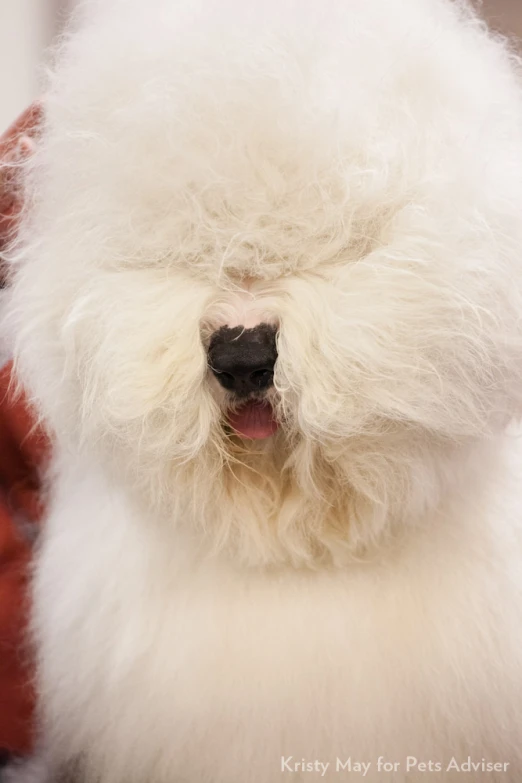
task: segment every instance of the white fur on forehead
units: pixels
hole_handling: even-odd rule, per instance
[[[440,182],[458,176],[460,193],[453,193],[454,207],[476,196],[478,178],[482,176],[484,123],[490,123],[493,106],[514,88],[507,74],[491,79],[487,63],[503,57],[473,30],[459,31],[446,3],[435,0],[402,0],[398,2],[318,3],[268,2],[258,8],[248,3],[174,3],[157,0],[153,3],[103,3],[88,26],[65,49],[49,100],[49,139],[55,153],[53,164],[58,195],[80,211],[108,261],[105,244],[110,240],[115,264],[129,257],[148,264],[169,256],[173,262],[196,265],[215,277],[223,270],[271,277],[337,259],[358,259],[378,242],[390,217],[413,199],[423,200]],[[503,116],[497,117],[497,134],[502,134]]]
[[[46,128],[28,176],[29,212],[13,255],[16,272],[9,313],[20,371],[39,407],[62,439],[102,453],[136,490],[205,531],[217,546],[233,545],[250,562],[305,561],[359,547],[395,522],[419,515],[443,496],[474,443],[501,430],[520,409],[522,382],[521,292],[522,206],[522,102],[515,59],[461,5],[444,0],[398,0],[223,2],[115,1],[86,3],[81,23],[62,48],[49,89]],[[208,379],[204,343],[213,327],[249,316],[279,324],[274,404],[284,424],[272,444],[244,445],[231,441],[224,431],[222,404]]]

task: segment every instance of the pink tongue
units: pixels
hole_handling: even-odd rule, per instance
[[[252,439],[262,439],[270,436],[278,429],[278,423],[274,420],[272,408],[268,403],[251,402],[246,404],[235,412],[229,414],[229,420],[230,424],[236,432],[245,437]]]

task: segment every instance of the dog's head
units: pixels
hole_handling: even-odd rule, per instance
[[[98,4],[64,46],[47,96],[44,135],[28,176],[29,209],[13,259],[15,270],[10,312],[22,375],[58,436],[104,463],[162,518],[200,528],[217,547],[229,546],[247,562],[338,560],[429,511],[464,477],[468,457],[477,444],[501,431],[519,410],[521,394],[522,101],[510,57],[472,18],[445,0],[408,0],[295,5],[288,0],[266,2],[262,13],[245,3],[116,2]]]

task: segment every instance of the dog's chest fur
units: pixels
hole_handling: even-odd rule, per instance
[[[397,781],[418,779],[404,776],[407,755],[449,764],[453,755],[465,759],[475,746],[493,761],[510,761],[513,776],[500,775],[499,780],[518,780],[522,768],[514,731],[522,670],[519,638],[520,612],[511,596],[521,588],[510,562],[511,543],[500,525],[494,539],[482,502],[468,512],[470,518],[440,519],[378,562],[356,563],[346,569],[250,571],[199,557],[195,543],[182,539],[171,545],[154,528],[153,522],[136,518],[121,498],[100,479],[74,471],[62,483],[49,524],[36,576],[36,622],[50,730],[59,738],[64,761],[85,755],[90,759],[86,774],[109,783],[193,781],[219,783],[270,783],[281,778],[283,760],[331,762],[322,779],[344,779],[336,767],[337,759],[372,762],[365,780],[381,781],[376,765],[379,755],[400,764]],[[292,772],[292,780],[321,779],[321,772]]]

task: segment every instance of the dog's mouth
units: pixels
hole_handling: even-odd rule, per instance
[[[266,400],[262,401],[254,400],[245,403],[238,407],[228,413],[228,421],[233,430],[238,434],[245,438],[258,440],[267,438],[274,434],[279,426],[277,421],[274,416],[272,405]]]

